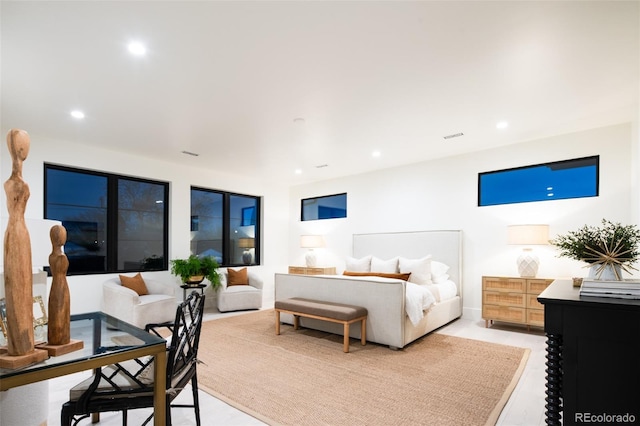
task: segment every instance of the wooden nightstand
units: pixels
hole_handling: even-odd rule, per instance
[[[502,277],[492,277],[484,276],[482,280],[482,317],[485,321],[485,327],[488,327],[490,322],[497,321],[527,325],[528,329],[532,326],[544,327],[544,306],[537,301],[537,297],[554,279]]]
[[[293,266],[289,266],[288,273],[290,274],[313,275],[336,275],[336,267],[309,267]]]

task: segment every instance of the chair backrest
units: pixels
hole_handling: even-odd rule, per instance
[[[190,377],[189,370],[193,369],[194,375],[197,362],[197,355],[204,310],[204,304],[205,296],[194,291],[177,308],[173,331],[167,359],[167,386],[175,386],[177,381],[181,383]]]

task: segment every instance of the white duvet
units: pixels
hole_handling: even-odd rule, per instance
[[[457,287],[452,281],[448,280],[441,283],[430,285],[438,294],[438,298],[429,290],[429,286],[418,285],[414,283],[406,282],[405,309],[408,316],[413,325],[417,325],[422,319],[425,313],[434,303],[451,299],[457,295]]]
[[[406,312],[412,324],[416,325],[421,321],[424,316],[424,311],[428,310],[436,301],[434,295],[424,286],[418,285],[414,283],[408,282],[406,283],[405,306]]]

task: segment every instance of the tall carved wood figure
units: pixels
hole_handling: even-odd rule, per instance
[[[60,225],[54,225],[50,231],[50,237],[52,245],[52,251],[49,257],[49,263],[52,275],[52,284],[48,304],[49,319],[48,317],[48,345],[64,345],[70,343],[70,297],[66,275],[68,269],[69,263],[67,256],[62,252],[62,246],[66,243],[67,235],[66,229]]]
[[[33,351],[34,347],[33,312],[33,283],[30,239],[24,216],[30,193],[29,187],[22,177],[22,166],[28,155],[30,146],[29,135],[24,130],[11,129],[7,136],[7,144],[12,160],[12,173],[10,177],[4,184],[7,200],[7,206],[9,217],[4,238],[4,262],[7,327],[8,353],[12,356],[24,355]]]

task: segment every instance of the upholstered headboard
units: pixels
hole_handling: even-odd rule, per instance
[[[434,231],[358,234],[353,234],[353,257],[359,258],[369,255],[373,255],[384,260],[399,256],[415,259],[430,255],[432,259],[446,264],[450,266],[449,274],[451,280],[457,284],[460,295],[462,291],[462,230],[438,230]]]

